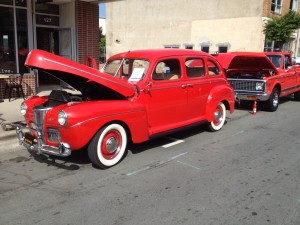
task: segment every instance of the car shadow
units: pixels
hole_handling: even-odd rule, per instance
[[[241,101],[240,103],[236,103],[235,105],[235,109],[248,111],[250,113],[254,112],[253,111],[253,109],[254,101]],[[264,111],[268,112],[269,111],[267,106],[265,102],[258,101],[257,104],[257,111]],[[279,103],[279,107],[282,103],[283,104],[292,100],[294,100],[294,96],[292,95],[287,95],[289,96],[280,97]]]
[[[162,136],[151,139],[142,143],[136,144],[129,142],[127,148],[132,154],[138,154],[151,149],[163,146],[164,145],[169,144],[177,140],[181,140],[186,139],[204,132],[208,132],[206,124],[199,124],[188,127],[166,134]],[[35,160],[48,166],[52,166],[56,167],[60,169],[68,170],[72,171],[80,169],[86,165],[90,165],[92,164],[88,156],[87,147],[73,152],[70,156],[66,157],[62,157],[49,155],[40,155],[33,153],[30,154]],[[99,168],[92,165],[95,168],[99,169]],[[123,160],[126,156],[124,154]]]
[[[205,124],[201,124],[203,125],[197,125],[179,130],[159,137],[156,137],[145,142],[136,144],[131,143],[130,142],[128,146],[129,152],[130,150],[132,154],[138,154],[148,150],[166,145],[171,143],[177,140],[187,139],[188,138],[199,134],[204,132],[208,132]]]

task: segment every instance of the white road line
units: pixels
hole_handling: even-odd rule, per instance
[[[183,162],[179,161],[177,161],[177,162],[187,166],[191,167],[195,169],[199,170],[201,169],[197,167]]]
[[[244,133],[244,130],[242,130],[238,132],[232,135],[232,136],[236,136],[241,134]]]
[[[174,160],[177,158],[182,156],[188,153],[189,152],[184,152],[169,158],[170,159],[160,161],[157,165],[162,165]],[[126,175],[129,176],[135,175],[141,172],[148,170],[152,168],[151,166],[147,166],[145,167],[140,169],[132,172],[127,173]]]
[[[178,140],[171,138],[169,138],[167,139],[174,140],[174,142],[167,144],[166,144],[161,147],[166,148],[173,146],[184,142],[184,140]]]

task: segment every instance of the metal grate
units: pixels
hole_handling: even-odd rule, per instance
[[[251,80],[229,80],[230,85],[232,86],[235,91],[257,91],[256,88],[256,82],[258,82],[259,81]],[[261,82],[260,80],[259,82]]]
[[[54,142],[60,142],[61,137],[60,134],[59,130],[51,128],[47,129],[47,134],[49,141]]]
[[[44,131],[43,133],[44,125],[44,119],[46,114],[49,109],[52,109],[50,108],[46,108],[42,106],[38,106],[33,109],[34,113],[34,122],[36,126],[36,130],[39,134],[40,135],[44,136]]]

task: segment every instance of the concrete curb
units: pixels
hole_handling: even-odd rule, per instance
[[[16,138],[17,141],[17,135],[15,130],[11,130],[9,131],[4,131],[1,133],[0,134],[0,140],[2,141],[11,139]]]

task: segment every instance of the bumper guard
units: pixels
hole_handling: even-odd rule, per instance
[[[61,141],[57,147],[56,147],[48,145],[45,145],[43,141],[42,136],[39,132],[35,130],[38,135],[37,139],[32,140],[32,142],[28,141],[26,141],[25,136],[25,129],[26,131],[27,129],[29,134],[29,130],[34,130],[32,128],[25,126],[17,126],[16,131],[19,140],[19,144],[24,146],[25,147],[30,151],[39,154],[45,154],[65,157],[71,155],[71,149],[69,144],[62,142]]]

